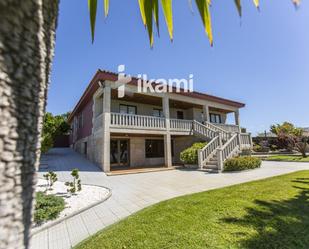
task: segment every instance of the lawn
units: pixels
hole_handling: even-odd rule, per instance
[[[275,156],[271,156],[265,159],[265,160],[270,161],[284,161],[301,162],[309,162],[309,156],[305,158],[301,157],[303,156],[289,155],[273,155]]]
[[[168,200],[147,208],[113,225],[91,237],[77,246],[78,249],[86,249],[111,248],[122,249],[181,248],[185,249],[210,248],[230,249],[239,248],[253,249],[257,248],[264,249],[276,248],[284,249],[294,249],[309,248],[309,171],[300,171],[300,172],[253,182],[195,194]]]

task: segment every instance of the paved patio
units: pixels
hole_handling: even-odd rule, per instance
[[[80,155],[69,149],[54,149],[45,157],[48,162],[49,168],[45,170],[52,170],[57,173],[59,181],[66,181],[70,179],[70,171],[74,168],[79,168],[82,181],[85,184],[93,184],[110,188],[112,191],[112,196],[106,201],[58,224],[48,229],[33,235],[31,242],[31,249],[66,249],[74,246],[91,235],[111,224],[116,222],[145,207],[164,200],[183,195],[222,187],[250,181],[293,172],[305,169],[309,170],[309,163],[266,162],[263,162],[262,167],[259,169],[237,173],[212,174],[200,171],[192,170],[177,170],[147,173],[130,175],[111,176],[107,176],[96,166]],[[39,174],[39,178],[44,174],[43,169]]]

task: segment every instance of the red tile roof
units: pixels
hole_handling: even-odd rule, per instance
[[[87,87],[82,96],[73,110],[69,117],[69,123],[76,113],[79,113],[92,97],[99,87],[98,81],[102,81],[106,80],[113,81],[117,81],[118,79],[118,74],[113,72],[102,70],[98,70]],[[179,92],[174,92],[177,94],[194,98],[198,98],[200,99],[207,100],[232,106],[234,107],[241,108],[245,106],[245,104],[231,100],[203,93],[197,92],[186,92],[183,91]],[[137,85],[138,79],[139,78],[132,77],[132,81],[127,84],[136,85]],[[157,83],[153,83],[154,85]]]

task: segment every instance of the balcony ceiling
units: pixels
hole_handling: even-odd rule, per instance
[[[123,98],[118,98],[117,91],[117,90],[112,90],[112,99],[116,99],[130,102],[147,104],[156,106],[161,107],[162,107],[162,98],[160,97],[149,96],[141,94],[135,93],[130,93],[126,94]],[[188,109],[193,108],[202,108],[202,106],[186,102],[178,101],[174,100],[170,100],[170,108]]]

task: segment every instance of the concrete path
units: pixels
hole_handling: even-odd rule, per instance
[[[222,187],[250,181],[293,172],[305,169],[309,170],[309,163],[264,162],[260,169],[238,173],[234,173],[212,174],[204,172],[192,170],[177,170],[147,173],[130,175],[110,176],[106,176],[100,169],[78,154],[69,149],[54,149],[47,157],[49,168],[46,170],[52,170],[56,172],[60,181],[65,181],[70,179],[70,170],[73,168],[79,168],[82,181],[85,184],[92,184],[109,187],[112,191],[112,197],[104,202],[62,222],[48,229],[33,235],[31,242],[31,249],[66,249],[74,246],[91,235],[111,224],[112,224],[150,205],[164,200],[183,195]],[[45,172],[39,172],[40,177]]]

